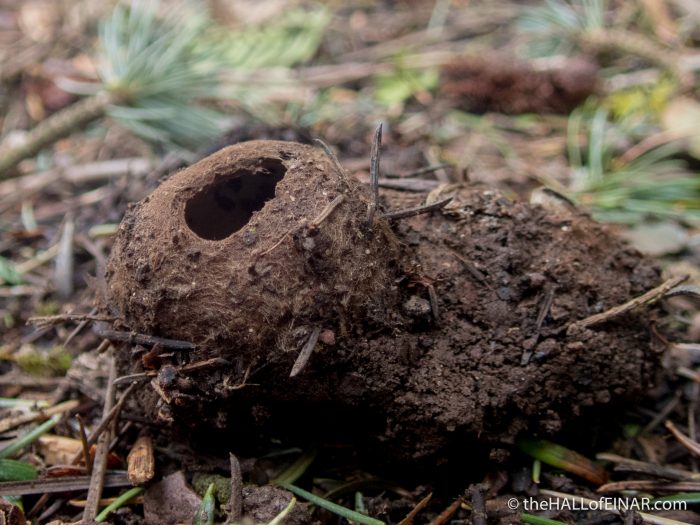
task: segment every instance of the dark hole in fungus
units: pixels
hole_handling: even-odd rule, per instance
[[[185,207],[185,220],[190,229],[200,237],[209,240],[220,240],[226,238],[246,225],[254,212],[260,210],[268,200],[274,198],[276,185],[285,176],[286,168],[279,159],[261,159],[260,166],[252,170],[238,170],[219,179],[202,189],[188,201]]]

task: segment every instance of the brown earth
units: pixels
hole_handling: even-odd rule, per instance
[[[509,443],[522,432],[552,434],[587,407],[622,402],[647,390],[663,350],[650,334],[650,313],[636,312],[584,330],[570,330],[571,323],[622,303],[659,284],[659,270],[599,224],[566,205],[553,209],[513,202],[493,190],[456,185],[442,187],[428,199],[454,198],[443,210],[392,222],[376,221],[371,229],[367,227],[368,194],[336,169],[319,151],[293,144],[253,142],[230,148],[176,175],[126,215],[109,266],[109,306],[120,318],[117,326],[158,336],[189,340],[198,346],[193,352],[170,351],[155,346],[145,355],[143,347],[124,348],[120,354],[122,372],[154,375],[140,397],[141,408],[163,419],[205,428],[215,426],[232,430],[239,437],[261,431],[267,435],[316,436],[330,432],[367,443],[385,442],[392,457],[431,457],[439,450],[470,438],[489,443]],[[214,180],[227,180],[242,170],[261,179],[283,173],[268,201],[224,240],[202,240],[191,230],[207,231],[211,201],[200,205],[204,188]],[[295,378],[288,377],[299,352],[312,334],[321,333],[307,366]],[[423,198],[398,192],[383,192],[383,205],[388,211],[420,204]],[[347,197],[321,223],[313,224],[340,192]],[[201,209],[202,224],[187,220],[187,209]],[[214,357],[223,359],[205,368],[191,367]],[[260,271],[260,260],[278,270]]]

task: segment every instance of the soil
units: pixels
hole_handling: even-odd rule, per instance
[[[466,57],[445,65],[442,69],[441,93],[462,109],[476,113],[499,112],[506,114],[541,113],[557,113],[568,114],[597,91],[599,82],[597,65],[585,58],[571,58],[557,69],[546,71],[537,71],[527,64],[515,61],[512,57],[496,54],[483,57]]]
[[[659,270],[602,225],[567,205],[547,208],[509,200],[497,191],[465,185],[442,186],[428,197],[429,202],[453,197],[444,209],[388,223],[379,220],[371,230],[366,225],[368,194],[336,172],[332,163],[311,147],[275,142],[230,148],[169,179],[159,190],[126,214],[109,266],[112,312],[121,315],[117,327],[194,342],[198,347],[190,352],[125,347],[120,354],[123,374],[144,373],[153,379],[138,399],[143,410],[161,420],[188,424],[200,431],[213,426],[231,430],[240,442],[259,433],[302,439],[325,439],[331,434],[395,460],[432,459],[470,438],[499,447],[526,431],[549,436],[589,406],[618,403],[646,392],[653,379],[664,346],[651,335],[653,312],[637,311],[588,329],[572,330],[571,323],[625,302],[659,284]],[[188,206],[211,177],[239,170],[243,152],[262,151],[262,159],[274,158],[273,149],[294,152],[274,195],[238,230],[221,241],[203,240],[183,228]],[[245,237],[254,228],[260,243],[284,271],[249,276],[254,247],[246,252]],[[386,211],[423,204],[420,196],[386,190],[382,204]],[[296,377],[288,377],[299,352],[314,332],[319,337],[308,363]],[[310,233],[308,226],[339,192],[346,192],[348,207],[340,207]],[[292,168],[307,154],[315,168],[302,184]],[[143,261],[153,260],[154,252],[170,255],[142,272]],[[249,287],[244,295],[231,293],[231,283]],[[293,231],[273,253],[268,250],[287,231]],[[336,189],[317,203],[325,183]],[[161,353],[156,365],[142,357],[147,349],[149,357]],[[291,216],[284,224],[269,222],[280,216]],[[290,307],[300,296],[304,308]],[[177,243],[171,229],[179,223]],[[202,246],[193,260],[193,245]],[[183,292],[183,275],[189,287]]]

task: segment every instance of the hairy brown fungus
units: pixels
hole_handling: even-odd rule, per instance
[[[552,434],[586,407],[618,401],[642,393],[653,378],[660,353],[648,328],[650,313],[642,307],[590,325],[579,322],[626,302],[659,284],[659,270],[591,218],[566,205],[555,209],[511,201],[494,190],[457,185],[444,186],[429,196],[427,209],[423,195],[385,190],[371,222],[374,197],[319,149],[292,143],[258,141],[231,146],[169,178],[149,197],[128,211],[118,235],[108,267],[108,303],[119,329],[194,343],[194,350],[175,350],[154,361],[157,344],[146,353],[121,351],[121,371],[152,379],[140,401],[145,411],[186,424],[208,422],[237,429],[273,430],[279,434],[334,429],[362,428],[363,439],[388,441],[399,454],[428,455],[469,435],[493,442],[507,442],[526,430]]]
[[[356,181],[348,179],[321,150],[290,142],[254,141],[227,148],[166,180],[152,195],[128,211],[121,226],[108,269],[110,304],[117,308],[131,330],[194,342],[203,351],[225,351],[231,359],[240,359],[279,347],[282,351],[292,349],[285,345],[290,333],[302,327],[363,319],[373,306],[382,302],[391,286],[388,265],[396,258],[395,241],[388,227],[369,230],[366,224],[368,200]]]

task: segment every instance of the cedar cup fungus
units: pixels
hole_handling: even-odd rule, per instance
[[[120,228],[108,266],[106,303],[118,320],[115,328],[194,343],[194,350],[163,353],[157,344],[145,356],[139,347],[118,353],[122,372],[153,378],[138,401],[146,412],[177,423],[234,428],[238,436],[250,430],[279,434],[336,429],[346,438],[361,429],[362,441],[391,443],[390,453],[403,458],[429,457],[445,447],[475,436],[488,443],[510,442],[524,431],[552,434],[586,407],[606,404],[641,394],[652,381],[661,353],[648,328],[651,313],[638,309],[590,326],[578,322],[623,303],[659,284],[659,272],[653,265],[588,216],[566,205],[553,209],[511,201],[493,190],[459,184],[441,186],[428,197],[389,190],[382,192],[383,208],[405,212],[383,212],[372,193],[345,174],[334,157],[310,146],[278,141],[254,141],[231,146],[170,177],[146,199],[128,210]],[[371,173],[376,179],[378,154]]]

